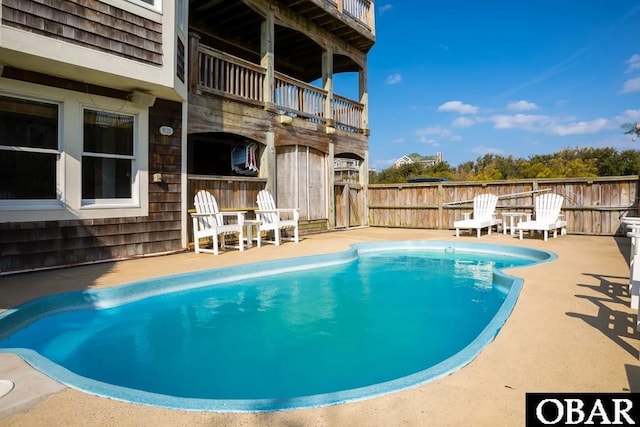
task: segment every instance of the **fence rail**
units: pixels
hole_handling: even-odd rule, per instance
[[[621,215],[638,216],[639,176],[620,177],[518,180],[506,181],[460,182],[374,185],[368,187],[368,217],[370,226],[448,229],[453,228],[453,221],[463,218],[463,213],[472,211],[472,200],[475,195],[483,193],[492,193],[499,196],[497,211],[498,215],[502,212],[518,212],[533,213],[534,196],[541,192],[550,192],[562,194],[565,198],[562,210],[567,221],[567,232],[575,234],[608,235],[624,235],[626,231],[621,225]]]

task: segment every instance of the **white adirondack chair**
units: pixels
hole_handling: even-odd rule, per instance
[[[630,307],[637,310],[640,308],[640,245],[638,240],[640,237],[640,217],[631,217],[623,216],[621,219],[621,224],[627,228],[627,237],[631,237],[631,247],[629,259],[630,263],[629,293],[631,298],[630,303]],[[638,323],[640,326],[640,316],[638,319]]]
[[[238,247],[240,251],[244,250],[243,238],[244,216],[244,212],[220,212],[216,201],[213,195],[209,192],[205,190],[201,190],[195,195],[194,202],[196,213],[192,213],[195,250],[196,253],[205,252],[212,253],[215,255],[219,255],[219,242],[221,247],[225,247],[225,234],[238,233],[238,239],[239,243]],[[199,241],[203,238],[213,238],[213,248],[211,249],[201,247]],[[231,220],[235,217],[235,221]]]
[[[534,219],[531,218],[531,214],[528,214],[527,219],[519,223],[516,228],[519,232],[519,239],[523,239],[523,231],[529,231],[531,232],[536,231],[543,232],[544,238],[544,242],[548,240],[549,231],[553,231],[553,237],[556,238],[558,229],[561,229],[561,235],[566,235],[566,222],[561,217],[561,209],[564,198],[562,195],[551,193],[547,193],[536,196],[534,206]]]
[[[482,228],[488,228],[488,234],[491,234],[491,230],[493,226],[499,227],[502,223],[502,219],[497,219],[495,211],[498,199],[498,196],[491,194],[481,194],[474,197],[473,202],[473,218],[469,212],[463,214],[465,218],[454,222],[454,226],[456,230],[456,237],[459,237],[459,233],[460,229],[477,229],[477,238],[480,238]]]
[[[281,243],[281,229],[293,228],[294,234],[293,242],[299,243],[299,232],[298,228],[299,214],[299,210],[295,208],[277,208],[271,194],[266,189],[259,192],[257,199],[258,209],[255,211],[257,220],[259,221],[257,237],[257,244],[259,248],[262,242],[261,235],[263,231],[274,231],[274,240],[265,240],[265,242],[274,243],[277,247]]]

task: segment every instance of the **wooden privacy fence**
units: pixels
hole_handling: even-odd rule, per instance
[[[567,222],[567,232],[575,234],[606,235],[626,235],[626,230],[621,225],[621,215],[638,216],[638,195],[639,175],[618,177],[545,179],[489,181],[370,185],[368,189],[369,226],[441,229],[451,229],[455,220],[462,219],[464,212],[471,212],[473,196],[483,193],[492,193],[499,196],[497,210],[499,218],[501,212],[521,212],[532,213],[535,194],[543,192],[553,192],[565,196],[562,211]]]

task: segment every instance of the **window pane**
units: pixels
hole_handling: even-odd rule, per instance
[[[131,178],[132,164],[132,160],[121,159],[97,158],[83,156],[82,161],[82,199],[89,199],[120,198],[131,198],[132,194],[132,182]]]
[[[84,115],[84,151],[87,152],[124,155],[133,155],[134,127],[134,116],[99,111],[85,110]]]
[[[58,150],[58,106],[53,104],[0,96],[0,145],[37,148],[51,149]]]
[[[2,150],[0,154],[0,199],[24,200],[29,199],[56,199],[56,171],[57,155],[53,154],[7,151]]]

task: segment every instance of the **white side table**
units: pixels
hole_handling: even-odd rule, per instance
[[[501,214],[505,219],[503,226],[503,234],[507,235],[507,230],[509,230],[511,236],[514,236],[515,229],[516,225],[514,223],[516,219],[525,218],[529,216],[530,214],[522,212],[502,212]],[[507,223],[507,218],[508,220],[508,226]]]
[[[253,232],[254,226],[256,231],[255,237],[256,236],[257,238],[257,233],[259,233],[259,226],[261,222],[262,221],[256,220],[246,220],[245,218],[244,223],[246,227],[246,244],[247,248],[251,248],[253,243],[254,238]]]

